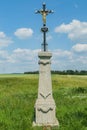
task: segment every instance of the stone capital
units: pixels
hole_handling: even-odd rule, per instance
[[[52,57],[52,53],[50,52],[42,52],[42,51],[38,53],[38,57],[41,59],[50,59]]]

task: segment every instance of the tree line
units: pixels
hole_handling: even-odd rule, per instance
[[[56,70],[52,70],[51,73],[54,74],[67,75],[87,75],[87,71],[85,70],[79,70],[81,71],[77,70],[62,70],[64,71]],[[29,72],[31,71],[27,72],[24,72],[24,74],[39,74],[39,71],[35,71]]]

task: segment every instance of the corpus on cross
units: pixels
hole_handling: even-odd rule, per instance
[[[48,28],[46,26],[46,17],[49,13],[53,13],[53,11],[52,10],[48,10],[46,9],[46,5],[47,4],[43,3],[43,8],[40,10],[36,10],[35,13],[38,14],[38,13],[42,15],[43,24],[43,28],[42,26],[41,30],[43,33],[43,44],[42,42],[43,51],[47,51],[47,46],[48,44],[46,42],[46,33],[48,32]]]
[[[35,12],[36,14],[39,13],[42,15],[43,23],[44,26],[46,26],[46,17],[49,13],[53,13],[53,10],[48,10],[46,9],[46,5],[47,4],[43,3],[43,9],[39,10],[36,10]]]

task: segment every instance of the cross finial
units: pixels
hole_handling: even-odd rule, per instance
[[[40,13],[42,16],[43,21],[43,25],[46,26],[46,17],[49,13],[53,13],[53,11],[52,10],[48,10],[46,9],[46,5],[47,4],[43,3],[43,8],[44,9],[38,10],[34,13]]]

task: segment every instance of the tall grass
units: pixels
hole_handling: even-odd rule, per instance
[[[0,130],[42,130],[44,129],[44,125],[43,127],[32,127],[32,124],[34,116],[34,107],[37,96],[38,88],[38,75],[0,75]],[[56,115],[59,121],[60,125],[59,129],[54,127],[50,129],[59,130],[87,130],[87,77],[83,76],[84,77],[76,76],[68,76],[52,75],[53,93],[54,98],[56,103]],[[46,128],[49,129],[51,128]]]

